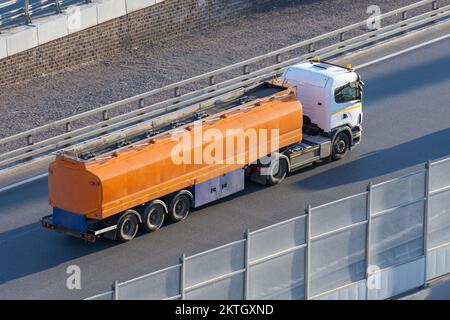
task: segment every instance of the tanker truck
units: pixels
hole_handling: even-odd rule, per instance
[[[132,240],[140,228],[150,233],[160,229],[166,218],[176,222],[185,220],[191,210],[243,190],[247,183],[258,183],[271,186],[281,183],[289,173],[319,161],[333,161],[341,159],[362,140],[362,82],[359,76],[350,66],[343,67],[321,61],[310,61],[288,67],[278,78],[233,90],[212,99],[163,113],[137,125],[57,151],[54,160],[49,166],[48,187],[49,202],[53,209],[52,214],[41,218],[41,226],[93,242],[101,236],[123,242]]]

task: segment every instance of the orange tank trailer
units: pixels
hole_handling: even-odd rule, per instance
[[[245,157],[245,164],[239,163],[229,164],[225,163],[175,164],[172,158],[172,151],[180,141],[175,141],[169,133],[163,133],[143,143],[123,149],[104,159],[94,159],[90,161],[77,161],[58,155],[49,168],[49,201],[51,206],[82,215],[87,218],[101,220],[131,208],[218,176],[244,166],[258,159],[253,159],[249,144],[245,142],[245,152],[239,155]],[[296,97],[294,88],[280,91],[276,96],[239,106],[202,120],[201,130],[215,129],[221,132],[224,140],[226,136],[226,129],[254,129],[279,130],[279,148],[302,141],[302,107]],[[185,136],[194,144],[195,134],[199,128],[190,123],[187,127],[175,129],[180,135],[184,129]],[[199,147],[203,153],[210,143],[202,143]],[[194,159],[196,149],[192,146],[188,151]],[[272,146],[269,138],[265,146],[270,153]],[[233,156],[238,156],[237,145],[235,143]],[[227,142],[223,141],[224,155]]]

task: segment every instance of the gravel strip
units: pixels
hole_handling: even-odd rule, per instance
[[[131,96],[262,54],[336,29],[368,18],[367,7],[372,4],[377,4],[385,12],[416,2],[418,0],[379,0],[375,3],[371,1],[337,0],[305,0],[297,1],[275,1],[272,8],[229,20],[214,28],[185,33],[170,39],[134,48],[130,51],[122,52],[107,59],[29,81],[30,82],[0,88],[0,137],[5,137],[59,119],[85,111]]]

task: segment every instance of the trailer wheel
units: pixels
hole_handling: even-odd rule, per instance
[[[333,142],[332,151],[332,159],[333,161],[338,160],[343,158],[347,155],[349,148],[350,141],[348,136],[345,132],[341,132],[339,133],[338,133]]]
[[[142,221],[143,219],[143,225],[144,229],[148,232],[152,232],[158,230],[161,226],[163,224],[166,210],[164,206],[160,203],[154,202],[152,202],[146,206],[144,211]]]
[[[272,161],[268,169],[267,182],[268,185],[273,186],[282,182],[285,178],[287,174],[288,170],[288,164],[285,158],[277,158],[276,161]]]
[[[177,222],[185,219],[188,215],[190,211],[191,201],[190,197],[185,193],[177,193],[173,198],[170,203],[168,214],[169,217],[172,221]]]
[[[136,211],[132,210],[127,210],[119,220],[117,226],[117,240],[121,242],[124,242],[132,240],[135,236],[138,230],[138,224],[139,222],[137,217],[138,213]]]

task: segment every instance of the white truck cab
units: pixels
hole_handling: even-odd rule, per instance
[[[359,76],[351,67],[347,68],[324,62],[313,61],[293,65],[287,68],[280,79],[283,83],[287,83],[297,87],[297,97],[303,106],[304,122],[305,127],[317,128],[324,133],[330,134],[340,128],[347,127],[352,131],[361,131],[362,115],[362,82]]]

